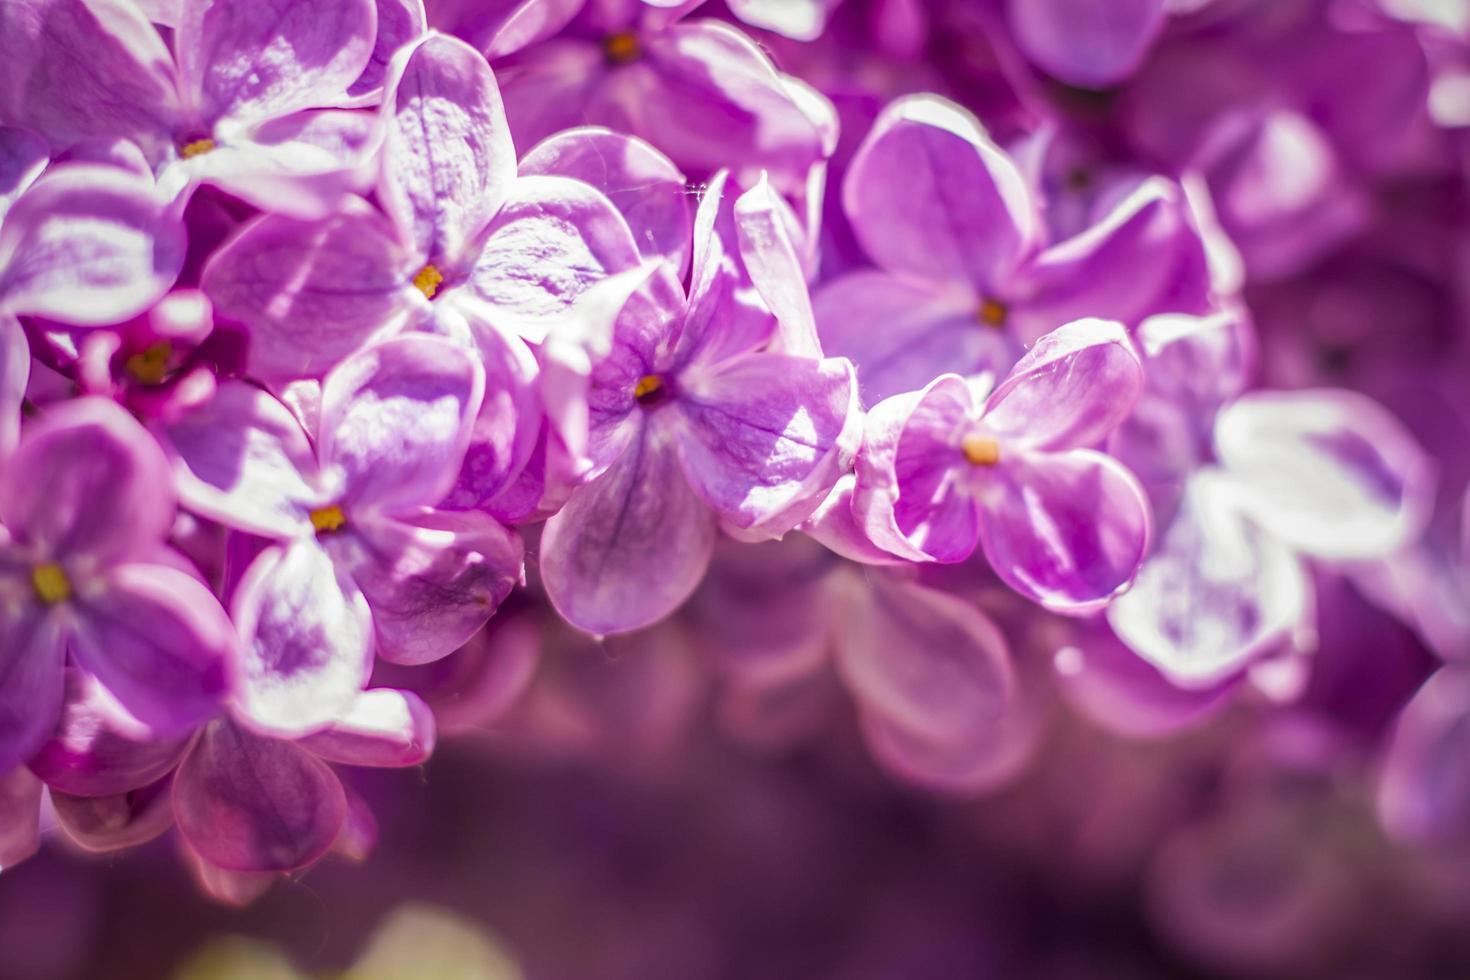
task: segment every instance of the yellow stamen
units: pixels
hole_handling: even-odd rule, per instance
[[[181,149],[181,157],[186,160],[209,152],[215,149],[216,145],[215,140],[208,138],[203,138],[184,144]]]
[[[602,49],[605,60],[612,65],[628,64],[639,59],[642,54],[641,44],[635,32],[624,30],[607,35],[602,41]]]
[[[434,265],[430,264],[423,267],[413,278],[412,282],[429,300],[433,299],[444,279],[443,275]]]
[[[144,350],[129,357],[125,363],[125,368],[136,380],[148,385],[156,385],[161,383],[167,375],[169,360],[172,354],[171,344],[166,340],[160,340]]]
[[[59,563],[49,562],[35,566],[32,570],[31,577],[33,588],[38,598],[47,605],[54,605],[70,598],[72,594],[72,585],[64,569]]]
[[[978,320],[987,326],[996,327],[1004,326],[1008,317],[1009,310],[1007,305],[999,301],[987,298],[982,301],[977,312]]]
[[[978,466],[992,466],[1000,461],[1001,455],[999,442],[993,437],[977,432],[972,432],[963,437],[961,444],[962,453],[970,464]]]
[[[346,523],[346,517],[341,507],[336,504],[312,510],[309,515],[311,523],[318,535],[332,533],[343,527]]]
[[[656,397],[663,389],[663,382],[657,375],[646,375],[637,382],[634,389],[634,396],[637,401],[644,402]]]

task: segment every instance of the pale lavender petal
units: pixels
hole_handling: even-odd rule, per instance
[[[1391,739],[1378,790],[1378,811],[1388,832],[1402,842],[1424,845],[1462,843],[1470,834],[1470,768],[1465,764],[1470,755],[1470,676],[1460,667],[1446,667],[1430,677],[1404,708]]]
[[[685,177],[667,157],[641,139],[598,127],[588,127],[565,131],[544,140],[522,158],[519,172],[523,175],[561,176],[583,181],[603,193],[623,215],[643,257],[665,259],[677,275],[683,275],[690,261],[691,212]]]
[[[434,716],[422,699],[412,692],[383,688],[363,692],[343,716],[324,729],[300,740],[297,745],[330,762],[361,766],[384,767],[406,767],[422,764],[432,753],[435,741]]]
[[[1058,612],[1076,616],[1099,610],[1132,583],[1147,553],[1153,517],[1146,495],[1134,476],[1110,457],[1087,449],[1061,454],[1040,454],[1003,458],[986,477],[993,477],[980,493],[980,543],[996,575],[1021,594]]]
[[[0,472],[0,519],[15,537],[54,559],[80,560],[93,566],[147,554],[163,540],[173,523],[175,504],[169,463],[153,439],[117,402],[89,397],[58,405],[28,429],[19,448]]]
[[[378,101],[374,97],[382,87],[388,74],[391,60],[397,51],[409,42],[423,34],[426,29],[426,18],[423,0],[375,0],[377,15],[377,34],[372,54],[362,72],[346,91],[356,100],[372,99],[371,105]]]
[[[823,348],[828,355],[848,357],[856,366],[863,402],[871,406],[895,395],[919,390],[940,374],[949,373],[972,376],[987,372],[1002,376],[1010,368],[1019,352],[1009,334],[982,321],[979,301],[967,287],[943,288],[931,284],[906,280],[881,271],[861,270],[826,281],[813,295],[814,311]]]
[[[1020,48],[1031,61],[1056,78],[1073,86],[1101,89],[1123,81],[1135,71],[1163,29],[1167,15],[1168,0],[1009,0],[1007,7],[1011,29]]]
[[[1228,407],[1216,419],[1215,446],[1222,465],[1249,490],[1247,502],[1253,517],[1290,546],[1317,557],[1340,560],[1379,557],[1410,541],[1425,525],[1434,505],[1435,465],[1401,422],[1370,398],[1347,390],[1323,390],[1251,393]]]
[[[929,281],[970,283],[980,297],[999,299],[1014,272],[1036,247],[1041,222],[1025,179],[1013,161],[991,141],[978,122],[960,107],[937,97],[925,95],[901,99],[884,109],[852,161],[843,185],[843,205],[867,254],[883,269]]]
[[[0,311],[35,314],[79,326],[118,323],[144,311],[162,296],[175,281],[184,262],[185,238],[183,223],[147,180],[114,167],[72,163],[57,168],[34,183],[11,207],[0,230]]]
[[[1094,445],[1102,441],[1129,415],[1143,391],[1144,375],[1141,362],[1124,328],[1114,321],[1082,320],[1065,325],[1039,340],[988,398],[982,414],[986,426],[1000,439],[1003,447],[1051,452]]]
[[[31,358],[29,345],[19,321],[6,314],[0,314],[0,462],[4,461],[17,446],[20,434],[21,412],[30,375]]]
[[[23,763],[40,749],[56,725],[63,703],[66,644],[56,617],[34,614],[10,615],[0,616],[0,771],[6,772]]]
[[[567,178],[534,176],[517,178],[510,198],[496,217],[473,272],[471,286],[498,322],[515,329],[532,342],[540,341],[588,287],[608,276],[641,266],[641,258],[628,227],[612,203],[592,187]]]
[[[594,122],[615,122],[590,118],[589,105],[604,89],[609,73],[599,47],[574,39],[553,38],[538,45],[534,55],[502,69],[499,77],[512,131],[521,145],[533,145],[557,132]]]
[[[7,870],[35,854],[39,847],[39,820],[43,788],[41,783],[24,768],[14,768],[0,775],[0,871]]]
[[[867,578],[869,587],[858,592],[839,621],[836,665],[862,708],[878,714],[927,739],[950,740],[996,726],[1016,687],[1008,647],[997,626],[972,603],[940,591],[876,572]]]
[[[214,305],[217,318],[239,322],[250,329],[248,364],[251,375],[267,381],[286,381],[304,377],[320,377],[343,357],[404,325],[411,312],[420,309],[425,299],[410,281],[417,272],[384,220],[362,206],[322,222],[304,222],[269,214],[245,226],[236,237],[213,255],[204,271],[201,286]]]
[[[42,173],[50,161],[50,153],[44,141],[29,131],[10,126],[0,126],[0,219],[3,219],[12,204]]]
[[[1240,513],[1237,489],[1217,470],[1204,470],[1188,483],[1179,511],[1160,537],[1132,589],[1108,607],[1108,621],[1122,641],[1176,684],[1194,689],[1214,686],[1282,643],[1301,625],[1310,605],[1310,583],[1299,560],[1282,543]]]
[[[843,0],[732,0],[729,4],[732,12],[746,24],[775,32],[798,41],[813,41],[821,36],[829,16]]]
[[[551,37],[568,24],[585,5],[586,0],[426,0],[429,22],[435,29],[459,36],[481,51],[490,60],[499,59]]]
[[[679,376],[674,407],[683,426],[679,436],[681,464],[691,486],[728,524],[777,537],[808,516],[849,466],[861,437],[861,417],[856,400],[856,384],[850,364],[841,358],[824,360],[758,351],[736,357],[711,368]]]
[[[186,731],[217,714],[233,683],[236,642],[233,627],[217,599],[198,579],[177,569],[156,564],[126,564],[110,569],[103,588],[74,600],[78,608],[71,639],[71,653],[131,715],[162,735]]]
[[[161,429],[163,444],[176,460],[175,475],[183,504],[193,511],[231,527],[271,537],[291,537],[312,532],[308,514],[312,505],[321,502],[322,486],[315,453],[303,429],[287,407],[265,391],[241,381],[223,382],[212,400]]]
[[[51,786],[50,797],[58,822],[69,839],[85,850],[96,853],[106,853],[139,846],[160,836],[173,826],[174,818],[170,781],[161,781],[129,792],[104,795],[72,795]]]
[[[652,421],[643,423],[635,440],[601,477],[576,492],[562,510],[547,522],[540,544],[540,573],[548,596],[559,613],[572,625],[593,634],[627,632],[652,624],[672,613],[693,591],[708,566],[717,534],[715,517],[689,486],[680,469],[677,449]]]
[[[344,99],[347,87],[362,73],[373,51],[376,34],[376,10],[373,0],[200,0],[184,5],[175,37],[183,93],[204,120],[264,120],[304,109],[322,107]]]
[[[454,487],[484,394],[484,368],[469,352],[448,340],[421,334],[409,334],[377,344],[347,359],[324,382],[319,455],[325,470],[342,473],[349,519],[354,508],[390,513],[436,504]]]
[[[288,737],[323,728],[347,708],[366,685],[371,670],[373,650],[372,621],[367,602],[352,581],[334,567],[326,552],[312,539],[304,539],[284,549],[269,548],[248,568],[233,597],[232,612],[243,646],[239,690],[234,706],[238,717],[256,729]]]
[[[799,526],[799,530],[841,557],[858,563],[884,565],[901,563],[902,559],[874,544],[857,520],[853,507],[856,479],[855,474],[850,473],[841,477],[821,505]]]
[[[379,192],[384,205],[420,257],[458,272],[469,256],[466,251],[511,194],[516,172],[516,157],[495,77],[483,56],[458,39],[433,34],[395,56],[382,109],[387,130]]]
[[[179,830],[206,861],[228,871],[287,871],[313,863],[331,847],[346,817],[347,803],[341,783],[326,764],[292,743],[255,736],[224,720],[208,726],[175,776],[173,802]]]
[[[352,526],[352,533],[327,539],[325,543],[337,566],[351,576],[371,608],[379,656],[394,663],[423,664],[452,654],[482,627],[517,583],[521,582],[523,549],[519,536],[480,511],[432,511],[405,521],[377,518]]]
[[[788,206],[771,187],[767,176],[764,172],[759,182],[736,201],[735,212],[741,254],[754,286],[776,318],[778,329],[768,348],[772,352],[817,358],[822,355],[804,268],[790,231],[795,219]]]

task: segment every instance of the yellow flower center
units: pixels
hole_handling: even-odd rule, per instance
[[[425,295],[426,299],[432,300],[445,279],[443,275],[434,265],[430,264],[423,267],[413,278],[412,283],[417,288]]]
[[[637,401],[645,404],[657,400],[664,391],[664,384],[660,377],[650,374],[639,379],[634,388],[634,396]]]
[[[346,524],[346,517],[341,507],[336,504],[311,510],[309,517],[317,535],[327,534],[337,531]]]
[[[615,65],[627,64],[638,60],[642,54],[641,44],[636,33],[627,29],[607,35],[602,41],[602,49],[605,60],[609,63]]]
[[[144,350],[129,357],[125,363],[125,370],[138,381],[148,385],[156,385],[162,382],[167,374],[169,360],[172,354],[171,344],[166,340],[160,340]]]
[[[1003,327],[1007,320],[1009,311],[1008,306],[1004,303],[987,297],[981,303],[977,312],[977,317],[982,324],[993,327]]]
[[[33,588],[40,601],[48,605],[54,605],[70,598],[72,594],[72,584],[64,569],[59,563],[49,562],[35,566],[32,570],[31,579]]]
[[[215,140],[208,138],[202,138],[184,144],[181,148],[181,157],[186,160],[209,152],[215,149],[216,145]]]
[[[969,433],[961,440],[961,451],[969,463],[976,466],[992,466],[999,462],[1001,455],[999,442],[993,437],[980,433]]]

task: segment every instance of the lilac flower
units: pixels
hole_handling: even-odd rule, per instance
[[[1135,477],[1114,460],[1090,449],[1123,421],[1142,391],[1142,369],[1122,327],[1102,321],[1078,321],[1043,337],[980,406],[961,378],[944,374],[919,392],[891,397],[870,410],[852,503],[853,512],[871,541],[894,554],[916,561],[962,562],[980,544],[997,576],[1023,595],[1059,611],[1078,613],[1099,609],[1133,580],[1147,548],[1151,517],[1145,496]]]
[[[276,541],[253,559],[234,592],[231,611],[245,648],[243,674],[235,706],[239,715],[265,732],[292,734],[314,731],[346,708],[367,682],[375,650],[387,659],[418,664],[449,654],[481,627],[519,578],[522,549],[518,538],[483,513],[434,511],[458,474],[483,396],[484,372],[470,354],[442,339],[414,334],[385,342],[344,360],[323,382],[318,430],[310,437],[284,404],[242,381],[223,384],[213,402],[163,430],[178,459],[181,494],[188,507],[225,524]]]
[[[144,430],[112,402],[87,399],[52,408],[43,420],[30,427],[0,477],[0,634],[0,671],[8,678],[0,705],[0,751],[7,769],[35,752],[55,724],[62,705],[63,669],[69,659],[98,678],[124,709],[149,728],[163,733],[188,729],[214,714],[232,686],[234,634],[220,604],[199,580],[179,568],[163,545],[175,512],[167,461]]]
[[[879,268],[848,273],[824,284],[814,299],[823,344],[857,364],[866,403],[920,388],[945,371],[967,375],[1008,370],[1019,347],[1062,324],[1085,317],[1110,318],[1132,325],[1151,313],[1176,307],[1188,313],[1201,310],[1209,297],[1208,271],[1197,234],[1181,219],[1179,190],[1161,179],[1143,181],[1091,228],[1046,248],[1041,212],[1021,169],[962,108],[932,95],[899,99],[884,110],[854,158],[843,183],[842,204],[860,244]]]

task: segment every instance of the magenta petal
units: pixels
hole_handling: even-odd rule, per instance
[[[876,711],[863,711],[860,718],[863,737],[876,761],[893,776],[930,790],[967,796],[998,789],[1022,774],[1033,759],[1044,730],[1033,708],[1024,704],[1014,704],[989,726],[980,726],[954,739],[927,737]]]
[[[301,109],[321,107],[340,100],[368,63],[376,38],[376,9],[372,0],[278,0],[270,4],[252,0],[201,0],[184,4],[175,36],[183,93],[205,120],[258,120],[281,116]]]
[[[0,772],[5,772],[23,763],[40,749],[54,728],[62,708],[66,647],[56,616],[16,615],[0,616]]]
[[[4,461],[16,447],[20,433],[21,412],[30,375],[31,356],[29,345],[19,321],[7,314],[0,314],[0,462]]]
[[[434,715],[417,695],[407,691],[380,688],[363,692],[343,716],[324,729],[300,740],[297,744],[327,761],[351,765],[379,767],[405,767],[417,765],[427,760],[433,751],[435,739]]]
[[[884,110],[854,157],[843,186],[843,205],[867,254],[883,269],[929,281],[970,283],[982,296],[1005,288],[1012,274],[1035,247],[1040,233],[1040,220],[1023,175],[1011,159],[993,143],[978,122],[963,109],[934,95],[903,97]]]
[[[1165,25],[1167,0],[1008,0],[1009,23],[1019,46],[1029,59],[1056,78],[1071,85],[1089,88],[1104,88],[1125,80],[1138,66]]]
[[[167,831],[174,823],[170,781],[160,781],[129,792],[106,795],[75,796],[51,786],[50,796],[59,824],[70,840],[85,850],[97,853],[105,853],[135,847],[157,838]]]
[[[255,736],[223,720],[208,726],[176,775],[173,800],[177,824],[188,841],[208,862],[228,871],[289,871],[312,863],[330,848],[346,818],[347,804],[342,784],[326,764],[292,743]]]
[[[428,20],[435,29],[459,36],[483,52],[487,59],[496,60],[550,37],[568,24],[585,4],[585,0],[427,0]]]
[[[35,854],[39,847],[39,820],[43,788],[41,783],[24,768],[15,768],[0,774],[0,871],[7,870]]]
[[[460,470],[484,393],[484,368],[468,351],[452,342],[428,335],[409,334],[377,344],[349,358],[332,371],[323,385],[321,428],[318,452],[325,470],[345,479],[347,510],[361,508],[390,513],[435,504],[450,491]]]
[[[1051,452],[1095,445],[1107,437],[1130,413],[1143,391],[1144,375],[1140,360],[1121,324],[1101,320],[1081,320],[1066,325],[1044,336],[1032,347],[988,399],[982,415],[986,426],[1000,438],[1003,446]]]
[[[575,492],[564,508],[547,522],[540,544],[540,573],[548,596],[559,613],[574,626],[593,634],[627,632],[647,626],[669,615],[693,592],[709,564],[717,534],[715,517],[689,486],[679,466],[677,450],[655,422],[644,421],[635,440],[601,477]]]
[[[1041,454],[1012,457],[993,467],[994,482],[981,489],[980,543],[992,567],[1001,579],[1025,596],[1060,613],[1076,615],[1094,612],[1131,584],[1143,561],[1150,541],[1152,514],[1146,497],[1135,477],[1110,457],[1085,449],[1062,454]]]
[[[402,325],[424,298],[410,283],[415,271],[384,220],[362,206],[325,221],[308,223],[269,214],[248,224],[232,241],[215,253],[204,270],[201,286],[214,305],[216,316],[246,324],[250,333],[249,367],[253,375],[266,381],[286,381],[304,377],[319,377],[345,356]]]
[[[641,266],[641,257],[627,225],[610,201],[587,184],[561,177],[534,176],[517,178],[511,196],[495,218],[472,275],[472,288],[496,321],[518,331],[533,343],[541,340],[588,286],[608,276]]]
[[[1435,496],[1435,465],[1400,421],[1371,399],[1345,389],[1251,393],[1224,409],[1215,421],[1215,447],[1222,465],[1248,489],[1246,503],[1255,519],[1295,549],[1326,559],[1359,559],[1383,556],[1411,540],[1427,523]]]
[[[78,663],[93,674],[130,714],[161,734],[184,732],[216,714],[232,683],[235,637],[230,621],[214,595],[197,578],[176,569],[156,564],[128,564],[115,567],[106,575],[105,588],[78,599],[79,610],[71,647]]]
[[[1310,584],[1299,560],[1282,544],[1240,513],[1234,486],[1218,470],[1204,470],[1187,484],[1179,511],[1162,534],[1132,588],[1108,608],[1108,621],[1121,640],[1177,684],[1196,689],[1215,685],[1239,671],[1253,659],[1281,644],[1301,624],[1309,606]]]
[[[150,435],[123,408],[108,399],[88,398],[57,405],[27,431],[21,445],[0,473],[0,518],[15,538],[36,547],[53,559],[79,559],[100,564],[149,553],[161,542],[172,526],[175,510],[169,463]]]
[[[44,141],[29,131],[11,126],[0,126],[0,219],[3,219],[12,204],[45,170],[50,161],[50,154]]]
[[[856,384],[850,363],[840,359],[824,360],[763,352],[740,355],[714,367],[680,376],[676,407],[681,424],[681,466],[691,486],[723,519],[735,527],[777,536],[809,516],[849,465],[861,436],[861,421],[856,402]]]
[[[112,324],[140,313],[164,295],[180,273],[185,255],[184,226],[149,181],[114,167],[72,164],[59,167],[33,184],[11,207],[0,230],[0,310],[33,314],[80,325]]]
[[[875,712],[924,737],[948,741],[997,724],[1015,688],[1008,646],[996,625],[974,605],[949,594],[876,572],[868,578],[869,588],[859,588],[845,614],[839,618],[840,638],[837,647],[837,664],[847,685],[865,710]]]
[[[379,656],[394,663],[423,664],[449,655],[476,633],[521,579],[523,554],[520,537],[480,511],[431,511],[408,520],[377,518],[354,525],[352,532],[326,542],[339,568],[349,573],[371,607]]]
[[[311,505],[318,502],[322,491],[315,453],[300,424],[285,405],[257,387],[237,380],[223,383],[213,399],[163,429],[164,444],[177,459],[176,475],[182,501],[190,510],[232,527],[271,537],[290,537],[311,532],[307,514]]]
[[[455,38],[434,34],[399,53],[390,72],[383,112],[388,131],[384,151],[380,193],[383,203],[419,256],[455,269],[466,257],[466,245],[480,234],[511,192],[516,173],[516,156],[495,76],[481,54]]]
[[[565,131],[538,144],[520,162],[521,175],[561,176],[579,180],[601,191],[623,215],[643,256],[663,259],[681,276],[689,264],[692,219],[684,175],[659,150],[636,138],[596,126]]]
[[[1470,678],[1461,667],[1445,667],[1430,677],[1404,708],[1392,737],[1378,791],[1378,809],[1387,830],[1398,840],[1416,844],[1460,844],[1470,837],[1470,772],[1464,764],[1470,749],[1466,720],[1470,715]]]
[[[188,734],[175,737],[147,737],[134,729],[135,721],[121,714],[120,708],[91,675],[75,667],[67,669],[67,694],[60,721],[50,740],[29,762],[30,769],[52,789],[80,796],[112,796],[126,793],[159,780],[176,766],[188,743]]]
[[[367,683],[373,661],[372,617],[366,601],[351,579],[336,569],[325,551],[312,539],[303,539],[283,550],[274,547],[261,554],[246,572],[234,595],[232,612],[244,646],[239,693],[234,707],[242,719],[262,731],[291,735],[312,731],[329,723],[348,707]]]

